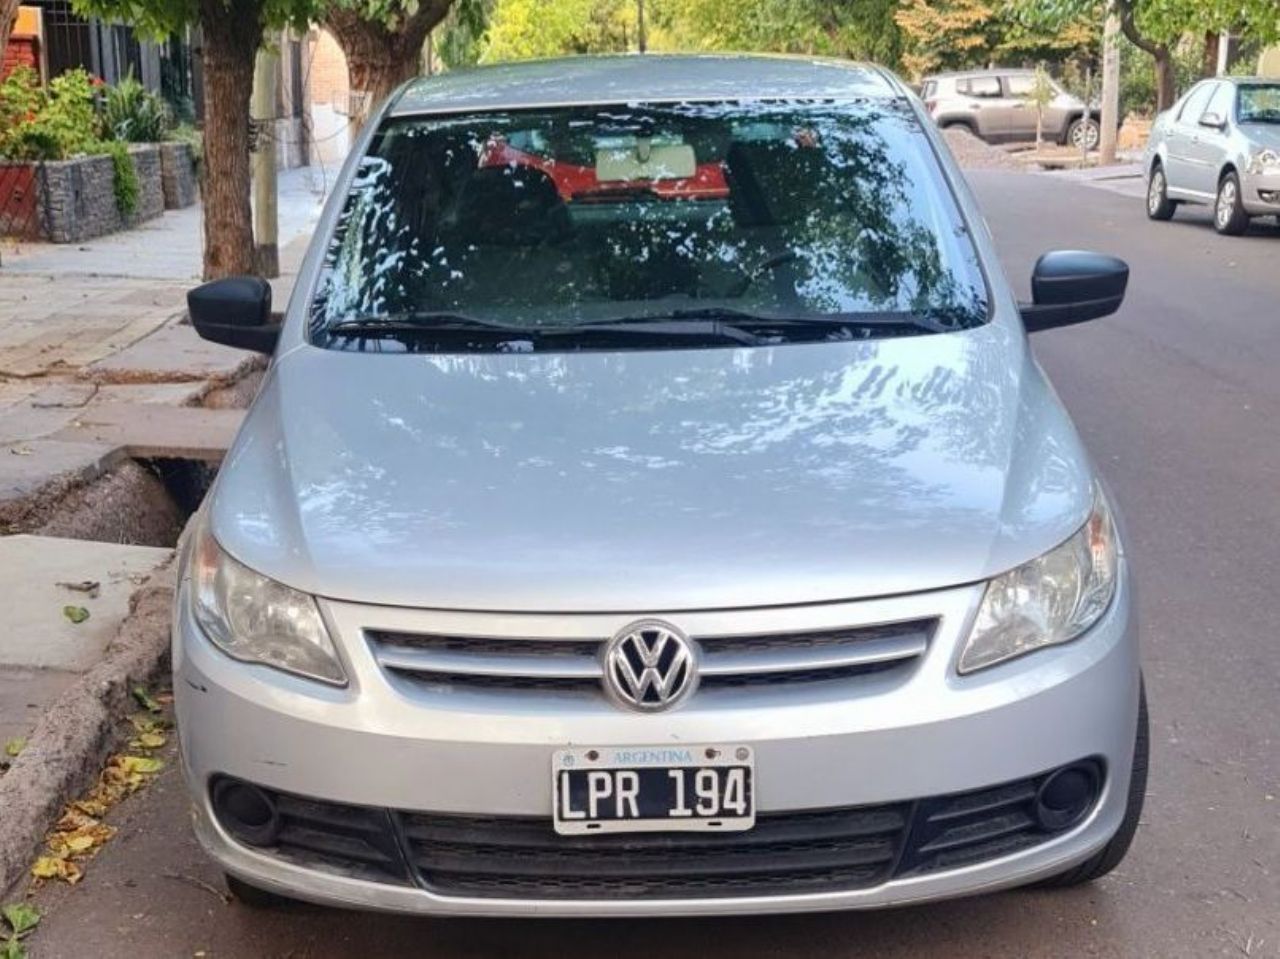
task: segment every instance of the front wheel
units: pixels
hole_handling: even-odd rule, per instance
[[[1145,797],[1149,757],[1149,722],[1144,684],[1140,690],[1139,714],[1125,815],[1117,832],[1107,844],[1091,858],[1067,871],[1044,881],[1038,885],[1048,888],[1065,888],[1088,883],[1105,875],[1118,866],[1128,852],[1139,824]]]
[[[1234,236],[1241,235],[1247,230],[1250,218],[1244,209],[1241,189],[1238,174],[1229,171],[1221,180],[1215,205],[1215,227],[1220,234]]]
[[[1162,167],[1158,163],[1151,172],[1148,184],[1147,199],[1147,214],[1150,219],[1160,221],[1166,221],[1172,218],[1176,209],[1176,204],[1168,197],[1167,186],[1167,179]]]
[[[1091,151],[1097,148],[1100,140],[1100,126],[1096,121],[1090,118],[1080,118],[1073,122],[1068,129],[1067,139],[1070,144],[1077,149],[1083,149]]]

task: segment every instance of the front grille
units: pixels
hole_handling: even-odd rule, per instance
[[[981,790],[889,804],[759,815],[754,829],[736,833],[630,833],[560,837],[548,818],[395,812],[314,801],[272,792],[283,822],[278,841],[262,850],[321,871],[388,882],[414,883],[441,896],[562,900],[679,899],[849,891],[874,887],[893,879],[973,865],[1033,847],[1074,826],[1080,819],[1060,829],[1045,828],[1036,814],[1037,796],[1051,772]],[[1099,789],[1103,780],[1101,762],[1088,760]]]
[[[599,695],[602,681],[601,651],[608,637],[577,640],[476,637],[370,630],[365,633],[375,658],[387,674],[436,689],[518,693],[536,691]],[[694,637],[700,652],[700,689],[771,687],[841,680],[909,665],[924,654],[937,623],[934,618],[899,623],[834,630],[754,635]]]

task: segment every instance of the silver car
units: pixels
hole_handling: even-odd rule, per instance
[[[1173,107],[1159,116],[1155,121],[1144,159],[1147,178],[1147,214],[1152,220],[1170,220],[1180,203],[1213,204],[1215,228],[1224,235],[1244,234],[1253,216],[1280,215],[1280,82],[1248,78],[1228,78],[1203,81],[1190,89]]]
[[[929,113],[941,128],[961,127],[990,143],[1035,140],[1038,113],[1032,98],[1035,85],[1035,71],[1022,69],[993,69],[935,75],[925,78],[921,87],[921,96]],[[1050,80],[1054,96],[1043,110],[1042,135],[1048,140],[1091,150],[1096,148],[1100,139],[1099,110],[1088,108],[1084,101],[1067,92],[1055,80]]]
[[[1126,265],[1100,253],[1049,253],[1035,267],[1033,304],[1015,303],[974,200],[918,100],[877,68],[792,58],[622,57],[498,66],[409,83],[366,127],[317,231],[281,324],[272,321],[269,286],[250,277],[218,281],[190,293],[191,319],[205,338],[274,354],[266,379],[188,539],[175,611],[173,664],[183,761],[200,841],[248,902],[277,896],[425,914],[597,916],[780,912],[882,906],[1040,882],[1070,886],[1106,873],[1126,855],[1142,805],[1148,749],[1131,576],[1113,502],[1030,350],[1025,333],[1113,313],[1125,295]]]

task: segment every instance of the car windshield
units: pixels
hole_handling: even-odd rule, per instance
[[[1280,123],[1280,84],[1250,84],[1240,86],[1238,97],[1238,123]]]
[[[325,257],[309,320],[312,343],[336,349],[484,351],[744,345],[949,332],[979,325],[987,319],[987,292],[975,249],[927,138],[906,103],[854,102],[684,103],[637,106],[597,106],[391,119],[378,131],[357,170]]]

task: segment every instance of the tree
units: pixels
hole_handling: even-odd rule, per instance
[[[76,13],[129,23],[144,35],[159,39],[197,24],[203,36],[203,87],[205,107],[203,174],[204,277],[208,279],[255,272],[255,262],[250,200],[250,136],[249,109],[256,51],[261,46],[265,28],[294,25],[305,28],[311,9],[310,0],[72,0]]]
[[[1036,69],[1031,90],[1026,100],[1036,109],[1036,128],[1035,145],[1037,153],[1041,150],[1043,145],[1044,111],[1056,97],[1057,93],[1043,64],[1039,64]]]
[[[499,0],[494,9],[481,53],[482,61],[489,62],[575,54],[627,52],[638,37],[638,8],[634,0],[557,0],[553,4],[540,0]]]
[[[423,47],[427,37],[448,13],[453,0],[322,0],[321,22],[329,29],[343,50],[348,66],[349,86],[356,99],[352,114],[353,123],[357,128],[396,87],[419,74]]]
[[[1231,30],[1263,44],[1280,40],[1280,16],[1276,0],[1110,0],[1124,35],[1132,44],[1152,57],[1154,62],[1158,112],[1167,109],[1176,97],[1176,80],[1173,48],[1187,34],[1204,35],[1211,31]],[[1025,22],[1041,28],[1050,28],[1066,19],[1087,15],[1093,17],[1100,28],[1107,9],[1105,0],[1009,0]]]
[[[994,4],[985,0],[906,0],[895,15],[895,20],[903,32],[907,47],[903,62],[909,73],[917,76],[940,70],[988,64],[1003,38],[999,20]]]

